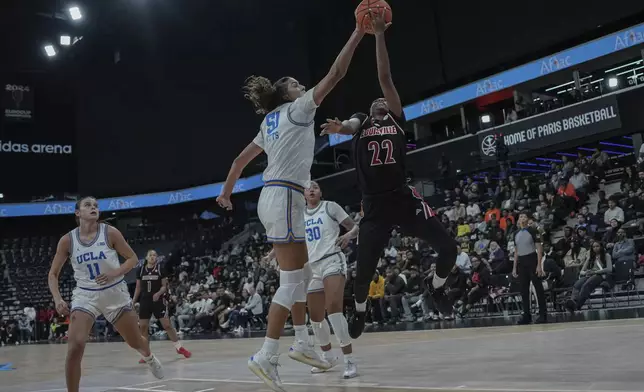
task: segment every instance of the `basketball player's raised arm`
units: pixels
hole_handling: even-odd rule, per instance
[[[56,251],[48,276],[48,285],[58,312],[64,315],[69,312],[67,305],[63,300],[59,288],[59,276],[63,266],[69,257],[70,253],[70,246],[71,244],[69,235],[64,235],[59,241]]]
[[[376,41],[376,52],[378,75],[380,85],[390,111],[397,117],[401,117],[403,112],[401,100],[393,82],[391,73],[389,57],[384,34],[388,26],[385,22],[384,17],[385,12],[384,8],[382,13],[372,17],[373,25]]]
[[[219,197],[217,199],[218,204],[223,208],[228,210],[232,210],[232,204],[230,201],[230,196],[232,195],[235,184],[240,177],[244,168],[256,157],[263,152],[263,148],[257,142],[260,138],[262,132],[260,132],[253,142],[249,143],[245,149],[236,157],[232,164]],[[263,145],[263,141],[259,143]]]
[[[357,25],[356,28],[347,42],[335,60],[326,76],[314,87],[313,96],[313,100],[316,105],[319,106],[325,98],[341,80],[345,77],[354,54],[355,50],[365,34]]]
[[[108,232],[108,241],[113,249],[121,256],[126,259],[124,263],[120,265],[120,267],[114,270],[107,271],[97,276],[95,281],[99,284],[105,284],[109,282],[113,279],[124,275],[131,271],[138,263],[138,258],[136,254],[127,242],[119,230],[111,226],[107,226]]]

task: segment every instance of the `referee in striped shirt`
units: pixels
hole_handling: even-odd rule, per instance
[[[518,325],[526,325],[532,323],[530,293],[530,282],[534,285],[537,297],[540,317],[534,323],[539,324],[547,323],[547,310],[544,290],[541,277],[545,276],[543,269],[543,252],[540,234],[535,228],[528,226],[528,216],[526,212],[520,212],[518,220],[518,225],[520,229],[515,235],[514,240],[515,244],[513,276],[519,279],[523,308],[523,315]]]

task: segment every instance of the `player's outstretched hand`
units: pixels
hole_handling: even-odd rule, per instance
[[[370,11],[370,18],[373,30],[375,35],[383,34],[386,30],[392,23],[386,23],[385,18],[385,10],[384,8],[380,11]]]
[[[65,316],[69,314],[70,313],[68,305],[65,301],[61,299],[55,303],[55,306],[58,313],[59,314],[63,316]]]
[[[97,276],[95,280],[95,282],[99,284],[100,285],[104,285],[108,283],[119,276],[119,274],[118,270],[111,270]]]
[[[224,195],[220,195],[216,200],[219,206],[229,211],[233,209],[233,206],[231,200],[230,202],[230,198]]]
[[[336,117],[335,119],[327,119],[325,123],[321,125],[322,130],[320,135],[323,136],[325,135],[336,134],[340,132],[343,126],[341,121]]]

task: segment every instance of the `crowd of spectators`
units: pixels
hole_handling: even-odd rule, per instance
[[[454,306],[454,314],[439,314],[428,294],[427,285],[433,277],[436,253],[424,241],[403,235],[398,228],[393,228],[389,242],[383,252],[369,290],[372,307],[371,322],[395,324],[399,322],[445,320],[466,315],[485,298],[492,300],[511,289],[515,233],[519,230],[516,224],[519,212],[530,212],[529,224],[543,234],[545,281],[549,287],[572,286],[572,294],[559,305],[573,311],[580,310],[597,287],[612,284],[616,266],[623,265],[633,268],[639,259],[632,235],[644,232],[641,224],[623,225],[644,215],[644,172],[635,167],[626,167],[620,185],[621,191],[607,197],[602,184],[611,163],[606,154],[598,150],[590,156],[579,155],[575,160],[564,155],[559,163],[553,161],[547,173],[519,176],[511,170],[503,170],[498,175],[483,174],[478,177],[465,177],[441,192],[442,198],[433,202],[439,218],[458,244],[457,259],[446,284]],[[240,335],[249,328],[261,329],[265,327],[267,311],[279,282],[277,262],[267,258],[270,248],[264,235],[254,231],[246,240],[221,248],[220,243],[203,234],[184,239],[174,251],[159,258],[169,273],[171,291],[168,300],[172,324],[182,334],[235,333]],[[0,323],[1,342],[28,341],[36,335],[53,339],[64,337],[66,320],[57,318],[51,306],[27,312],[17,321]],[[349,267],[345,292],[346,306],[352,306],[352,290],[357,254],[356,244],[352,244],[346,249]],[[93,332],[96,338],[108,336],[115,331],[103,320],[98,321]],[[598,195],[596,206],[589,206],[590,195]],[[360,212],[349,211],[353,219],[360,221]],[[154,332],[163,333],[155,323],[151,323]]]

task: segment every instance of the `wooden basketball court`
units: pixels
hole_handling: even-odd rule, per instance
[[[555,324],[543,326],[454,329],[428,331],[373,333],[363,335],[354,345],[361,377],[343,381],[341,366],[325,374],[311,375],[309,368],[282,355],[280,372],[287,391],[309,392],[387,392],[411,390],[426,391],[508,391],[527,392],[644,391],[644,321],[638,319],[594,322]],[[269,391],[246,367],[246,359],[261,346],[262,339],[229,339],[225,340],[187,340],[184,345],[194,353],[192,359],[183,359],[177,356],[170,342],[153,342],[153,349],[165,365],[166,379],[159,381],[154,379],[143,365],[139,365],[137,354],[122,343],[91,343],[87,346],[81,390],[89,392],[145,391],[150,392],[190,392]],[[63,371],[66,348],[64,344],[0,347],[0,392],[57,392],[66,390]],[[292,337],[282,339],[281,352],[287,351]]]

